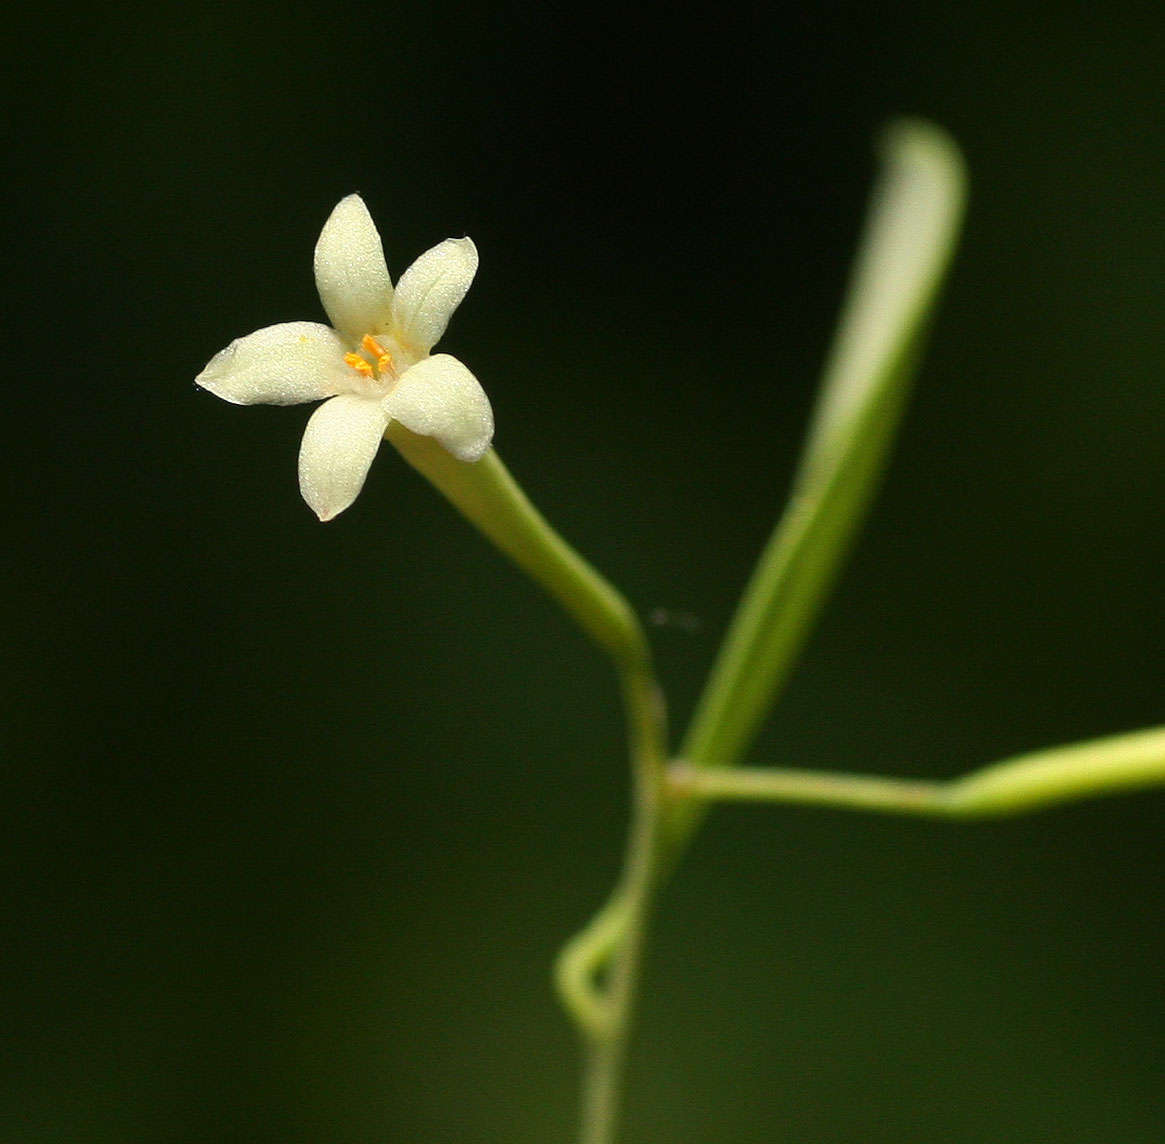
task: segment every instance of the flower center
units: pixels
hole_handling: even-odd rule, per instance
[[[349,352],[344,354],[344,362],[359,376],[360,388],[378,394],[388,393],[400,378],[398,367],[391,353],[371,335],[366,334],[360,343],[362,352]]]

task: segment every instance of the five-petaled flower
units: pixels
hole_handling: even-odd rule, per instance
[[[470,238],[448,239],[420,256],[401,277],[394,292],[379,234],[361,198],[352,194],[339,203],[326,221],[315,250],[314,267],[318,292],[332,325],[298,321],[267,327],[235,341],[212,359],[196,380],[205,389],[234,404],[292,404],[328,398],[310,417],[298,456],[302,496],[322,520],[330,520],[355,501],[390,422],[396,421],[415,434],[432,437],[460,461],[475,462],[488,450],[494,429],[491,406],[477,379],[458,359],[446,354],[429,355],[472,282],[479,258]]]

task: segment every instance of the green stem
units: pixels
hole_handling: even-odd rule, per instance
[[[622,1097],[623,1079],[646,934],[657,878],[663,784],[661,771],[639,793],[622,883],[617,900],[622,923],[612,953],[612,960],[603,999],[605,1021],[590,1033],[584,1079],[580,1144],[615,1144]]]
[[[841,773],[777,769],[695,767],[685,763],[675,763],[668,770],[668,787],[676,797],[703,801],[724,800],[791,803],[856,810],[928,815],[944,812],[946,787],[938,782],[914,781]]]
[[[940,129],[917,121],[902,121],[888,130],[883,145],[884,165],[875,190],[843,310],[825,368],[818,405],[794,481],[791,498],[759,560],[721,647],[684,740],[681,755],[695,766],[732,766],[748,747],[779,693],[837,576],[873,496],[907,398],[926,328],[955,246],[965,195],[965,175],[957,147]],[[693,824],[687,820],[676,824],[677,839]]]
[[[473,464],[458,461],[432,438],[418,436],[394,421],[385,436],[411,465],[419,471],[479,530],[558,601],[592,639],[614,659],[622,677],[650,671],[650,655],[643,631],[629,604],[617,590],[561,538],[527,498],[493,449]]]
[[[666,723],[663,699],[653,672],[648,644],[636,616],[622,595],[555,532],[517,485],[493,450],[473,465],[459,462],[431,439],[416,435],[394,423],[386,435],[399,452],[449,499],[459,511],[548,592],[610,656],[618,674],[627,723],[634,792],[633,815],[624,870],[618,891],[587,929],[565,949],[556,966],[556,981],[564,1004],[578,1024],[587,1044],[581,1135],[582,1144],[612,1144],[616,1137],[626,1057],[643,941],[652,900],[661,838],[660,824],[665,797]],[[610,964],[604,983],[598,980]]]
[[[884,164],[875,190],[843,310],[825,368],[818,405],[794,481],[791,498],[759,560],[716,659],[684,741],[681,755],[695,766],[732,766],[747,748],[776,699],[837,576],[873,496],[907,399],[925,331],[954,248],[965,196],[963,165],[955,144],[938,128],[916,121],[902,121],[888,131],[883,143]]]
[[[857,810],[955,818],[995,817],[1038,811],[1060,803],[1165,784],[1165,728],[1160,727],[1043,750],[1010,758],[949,781],[906,780],[889,777],[784,769],[694,767],[684,762],[672,763],[667,772],[667,787],[674,798],[700,801],[731,800],[794,803]]]
[[[623,1079],[644,943],[658,877],[666,787],[666,747],[662,705],[654,679],[647,672],[624,676],[624,693],[632,747],[633,814],[622,878],[615,894],[588,929],[566,948],[559,964],[559,980],[573,996],[589,993],[599,999],[587,1012],[598,1020],[583,1021],[588,1051],[585,1067],[580,1144],[615,1144],[622,1095]],[[604,988],[599,992],[594,978],[611,959]],[[584,980],[572,975],[579,972],[587,974]]]

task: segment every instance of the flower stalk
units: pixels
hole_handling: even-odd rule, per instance
[[[431,438],[416,434],[399,424],[392,424],[385,435],[401,456],[430,482],[471,523],[564,607],[591,639],[612,657],[624,677],[650,677],[650,654],[642,628],[626,599],[554,530],[527,497],[492,448],[473,464],[460,461]]]
[[[473,525],[561,605],[590,639],[610,657],[618,678],[627,725],[632,812],[623,871],[613,895],[588,926],[563,949],[554,971],[560,997],[579,1028],[586,1052],[580,1144],[614,1144],[643,949],[654,899],[710,802],[769,802],[964,819],[1023,813],[1070,801],[1165,782],[1165,726],[1017,756],[947,782],[739,765],[808,635],[871,499],[906,399],[927,324],[954,249],[966,194],[962,161],[952,141],[931,125],[909,121],[897,124],[885,139],[885,160],[792,497],[756,567],[684,739],[680,759],[669,762],[665,707],[642,626],[626,599],[548,525],[492,449],[493,411],[477,379],[456,358],[431,352],[473,280],[479,256],[470,239],[449,239],[422,255],[393,288],[379,235],[362,201],[352,194],[333,209],[317,244],[313,270],[330,325],[294,321],[256,331],[215,356],[196,382],[233,404],[322,402],[307,425],[299,460],[300,491],[321,520],[330,520],[352,504],[384,439]]]

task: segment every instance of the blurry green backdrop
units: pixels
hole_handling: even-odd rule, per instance
[[[277,321],[322,318],[310,271],[317,230],[338,198],[359,190],[379,223],[394,274],[444,236],[472,234],[483,256],[478,279],[442,344],[476,371],[495,404],[498,450],[549,518],[648,613],[679,615],[653,632],[677,727],[685,721],[735,599],[785,494],[874,171],[870,138],[889,115],[919,113],[948,126],[965,148],[973,184],[967,231],[883,494],[807,656],[749,761],[943,776],[1018,750],[1162,722],[1164,501],[1162,17],[1158,5],[697,5],[686,10],[553,4],[264,5],[59,10],[11,25],[15,124],[6,459],[12,469],[1,572],[8,633],[3,698],[5,1068],[0,1076],[0,1139],[16,1144],[567,1142],[574,1134],[576,1046],[548,985],[553,951],[598,905],[618,869],[627,796],[615,691],[601,657],[386,448],[356,506],[326,527],[299,500],[294,461],[308,409],[232,408],[192,386],[204,362],[233,338]],[[976,828],[777,809],[718,809],[664,899],[653,937],[631,1081],[627,1144],[920,1144],[998,1140],[1146,1144],[1163,1139],[1162,796],[1158,792]]]

